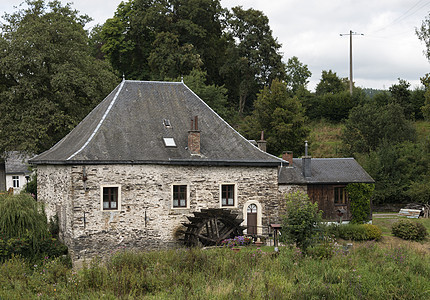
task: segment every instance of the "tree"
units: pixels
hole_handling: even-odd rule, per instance
[[[0,52],[0,72],[3,84],[0,94],[0,153],[12,150],[19,150],[37,153],[48,149],[57,142],[83,119],[94,106],[110,92],[117,83],[117,78],[106,63],[91,56],[88,45],[89,39],[84,27],[89,18],[85,16],[80,16],[69,5],[63,6],[57,1],[46,4],[42,1],[27,1],[28,8],[3,17],[6,22],[1,25]]]
[[[416,133],[412,123],[405,118],[402,107],[400,105],[392,103],[384,106],[380,106],[370,103],[354,107],[351,111],[348,119],[346,120],[345,125],[341,138],[344,144],[345,150],[347,154],[360,153],[368,153],[375,150],[385,142],[396,144],[405,141],[415,141]]]
[[[331,70],[327,71],[322,71],[321,79],[319,83],[317,84],[315,94],[318,95],[323,95],[328,93],[333,94],[339,93],[344,91],[348,89],[348,87],[343,80],[339,78],[336,73]]]
[[[281,231],[283,240],[287,242],[293,242],[304,252],[312,244],[313,238],[318,233],[318,227],[322,219],[322,212],[318,210],[318,204],[311,202],[308,196],[305,192],[297,191],[297,192],[286,194],[286,214],[283,218],[282,230]]]
[[[361,164],[376,182],[373,198],[373,202],[377,204],[386,203],[406,203],[411,201],[416,202],[428,199],[428,194],[424,193],[430,189],[426,188],[418,190],[419,187],[425,187],[424,183],[429,183],[425,181],[429,174],[430,162],[430,156],[428,151],[430,148],[429,143],[415,143],[408,141],[396,144],[388,142],[385,142],[375,150],[358,158]]]
[[[126,3],[122,2],[118,7],[114,17],[106,21],[102,28],[100,36],[103,42],[102,50],[106,55],[116,70],[125,74],[127,78],[145,80],[154,79],[161,80],[189,74],[193,68],[200,66],[208,75],[208,82],[213,83],[220,83],[219,66],[224,55],[225,43],[222,39],[222,27],[221,18],[224,13],[218,0],[131,0]]]
[[[421,108],[422,113],[424,118],[428,120],[430,120],[430,72],[423,77],[422,76],[421,81],[425,87],[425,95],[424,93],[425,100],[424,104]]]
[[[424,53],[428,60],[430,61],[430,15],[426,16],[425,20],[423,20],[420,28],[416,28],[416,33],[419,39],[423,42],[424,42],[426,49]]]
[[[227,52],[227,58],[226,62],[220,71],[224,77],[225,82],[230,94],[230,98],[239,99],[238,106],[239,113],[243,113],[246,107],[252,106],[253,101],[253,97],[259,90],[268,85],[275,79],[284,79],[285,75],[285,66],[282,61],[282,57],[279,51],[281,46],[273,36],[269,24],[268,18],[260,11],[252,9],[244,10],[241,6],[232,7],[232,11],[228,16],[227,20],[228,28],[227,36],[230,42]]]
[[[286,72],[285,81],[289,90],[294,94],[302,87],[306,89],[307,85],[309,82],[308,78],[311,77],[312,74],[308,68],[308,66],[300,62],[296,56],[292,56],[294,57],[288,59],[286,66]]]
[[[222,86],[217,86],[213,84],[206,84],[207,73],[199,70],[194,69],[189,75],[183,77],[184,83],[194,92],[207,104],[217,113],[225,120],[229,120],[231,117],[231,110],[228,106],[227,93],[227,89]],[[181,78],[176,78],[177,81],[181,80]]]
[[[254,139],[259,139],[261,131],[264,131],[265,137],[267,141],[267,151],[275,155],[279,155],[286,150],[290,150],[299,153],[303,153],[303,142],[309,133],[309,129],[305,125],[306,119],[304,115],[304,110],[299,100],[295,97],[290,96],[285,83],[275,79],[272,83],[270,87],[265,87],[258,95],[257,99],[254,104],[255,108],[252,115],[246,118],[245,124],[241,131],[249,138]]]

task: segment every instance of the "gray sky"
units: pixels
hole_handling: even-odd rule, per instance
[[[322,70],[332,70],[342,77],[349,77],[349,35],[341,37],[341,33],[355,32],[365,34],[353,36],[353,77],[357,86],[381,89],[387,89],[401,78],[410,82],[413,88],[420,85],[419,78],[430,72],[429,63],[423,54],[425,48],[415,34],[415,28],[419,27],[430,10],[430,1],[426,0],[304,0],[221,0],[222,6],[229,8],[240,5],[245,9],[252,8],[263,11],[269,18],[273,34],[282,45],[282,51],[285,63],[291,56],[297,56],[302,63],[306,64],[312,73],[309,88],[313,89],[320,79]],[[88,26],[101,23],[112,16],[121,0],[60,0],[64,3],[73,2],[72,7],[96,20]],[[14,12],[14,6],[19,5],[23,0],[0,0],[0,12]]]

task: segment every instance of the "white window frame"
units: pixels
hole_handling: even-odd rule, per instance
[[[184,209],[189,209],[190,207],[190,185],[186,183],[175,183],[171,184],[171,196],[170,201],[171,205],[171,209],[177,210]],[[186,206],[184,207],[174,207],[173,202],[174,199],[173,198],[174,193],[173,188],[175,186],[186,186],[187,189],[186,194]]]
[[[219,186],[219,204],[221,208],[237,208],[238,206],[238,188],[236,183],[231,183],[225,182],[227,183],[221,183]],[[223,205],[222,202],[222,186],[224,186],[225,185],[233,185],[234,187],[234,195],[233,202],[234,200],[233,206],[227,205]]]
[[[105,184],[100,186],[100,210],[104,212],[111,212],[120,211],[121,209],[121,198],[122,200],[121,193],[121,185],[119,184]],[[104,209],[103,204],[103,189],[106,188],[111,188],[114,187],[118,188],[118,204],[116,209]]]
[[[15,188],[20,188],[20,176],[18,175],[12,175],[12,187]]]

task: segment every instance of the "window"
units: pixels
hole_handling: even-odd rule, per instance
[[[348,196],[345,187],[335,187],[334,190],[334,204],[342,205],[347,203]]]
[[[13,187],[15,188],[19,188],[20,187],[19,176],[12,176],[13,183]]]
[[[119,208],[119,187],[114,186],[116,187],[103,187],[103,210],[118,210]]]
[[[173,185],[173,207],[176,208],[186,208],[187,206],[187,185]]]
[[[234,197],[235,199],[235,185],[233,184],[226,184],[221,186],[221,205],[224,206],[234,206],[235,204]]]
[[[174,139],[172,138],[163,138],[164,143],[166,147],[176,147],[176,144]]]

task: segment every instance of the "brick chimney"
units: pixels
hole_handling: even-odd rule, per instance
[[[293,152],[291,151],[287,151],[283,152],[282,158],[283,160],[288,161],[290,167],[294,166],[293,165]]]
[[[188,150],[189,148],[191,154],[200,154],[200,132],[198,129],[198,116],[195,116],[194,121],[192,118],[191,121],[191,130],[188,131]]]
[[[308,156],[308,141],[305,141],[305,156],[302,157],[302,168],[303,176],[306,177],[310,177],[312,176],[311,167],[311,156]]]
[[[264,139],[264,131],[261,131],[261,137],[259,141],[257,141],[258,147],[261,150],[265,152],[266,152],[266,146],[267,142]]]

